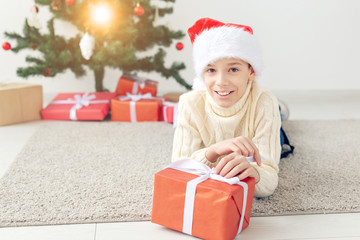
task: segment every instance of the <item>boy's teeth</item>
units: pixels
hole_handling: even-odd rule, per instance
[[[219,95],[224,96],[230,94],[230,90],[229,92],[217,92]]]

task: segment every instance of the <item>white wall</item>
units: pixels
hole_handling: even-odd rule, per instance
[[[317,89],[360,89],[360,75],[358,69],[360,50],[360,1],[354,0],[227,0],[220,1],[210,0],[177,0],[174,6],[174,13],[161,21],[165,23],[169,22],[174,29],[180,29],[185,32],[199,17],[210,17],[226,22],[232,22],[251,26],[258,37],[262,46],[266,68],[263,75],[262,84],[272,90]],[[54,78],[36,77],[30,77],[27,81],[42,84],[45,92],[88,91],[94,91],[94,81],[91,71],[87,76],[76,80],[72,72],[68,71],[66,73],[58,75]],[[34,2],[29,0],[6,1],[0,9],[0,25],[1,43],[7,40],[2,36],[4,31],[21,31],[26,17],[30,15],[30,9]],[[31,50],[17,54],[0,49],[0,62],[1,74],[0,81],[26,81],[16,76],[16,69],[21,66],[25,66],[25,56],[36,53]],[[186,36],[182,41],[186,47],[181,51],[177,51],[174,44],[168,51],[167,61],[169,65],[174,61],[184,61],[188,69],[181,72],[183,77],[191,84],[194,72],[192,66],[190,39]],[[141,75],[160,81],[159,92],[184,90],[172,79],[166,80],[156,73],[142,73]],[[105,86],[111,90],[115,89],[117,79],[122,71],[107,69],[105,77]],[[55,27],[59,34],[66,32],[74,32],[70,25],[58,22]],[[46,21],[50,15],[46,8],[40,8],[39,14],[44,26],[42,30],[46,30]]]

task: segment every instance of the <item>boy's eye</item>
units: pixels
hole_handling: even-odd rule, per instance
[[[215,72],[215,69],[211,68],[210,68],[206,70],[208,71],[207,72],[211,73]]]
[[[237,68],[231,68],[230,67],[229,72],[236,72],[240,70]]]

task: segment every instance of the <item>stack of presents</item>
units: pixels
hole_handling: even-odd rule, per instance
[[[212,169],[197,160],[185,159],[174,162],[155,174],[152,213],[151,222],[191,235],[205,239],[214,239],[219,240],[232,239],[249,225],[255,184],[253,177],[241,181],[236,177],[229,179],[214,174]],[[129,76],[123,75],[119,80],[115,93],[107,92],[81,93],[59,93],[46,108],[42,109],[42,89],[40,85],[22,84],[6,84],[0,85],[0,125],[5,125],[13,123],[40,119],[69,120],[104,120],[111,108],[111,120],[132,122],[141,121],[164,121],[176,124],[176,118],[178,95],[165,97],[157,97],[157,81],[141,79],[135,76]]]
[[[132,75],[123,75],[119,80],[115,92],[72,93],[60,93],[42,110],[42,86],[38,85],[23,83],[9,83],[0,85],[0,126],[41,119],[48,120],[104,120],[110,113],[112,121],[127,121],[131,122],[150,121],[164,121],[176,124],[178,94],[173,95],[169,94],[162,97],[157,96],[157,90],[158,82],[156,81],[145,79]]]

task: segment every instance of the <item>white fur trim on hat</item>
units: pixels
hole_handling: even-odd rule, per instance
[[[195,90],[202,89],[206,87],[206,86],[203,80],[197,77],[195,77],[193,81],[192,89]]]
[[[256,76],[260,75],[263,68],[262,56],[260,47],[258,42],[254,35],[240,28],[232,26],[222,26],[204,30],[202,33],[196,36],[193,45],[193,58],[195,71],[197,79],[196,81],[203,81],[203,72],[206,66],[222,58],[238,58],[251,64],[255,72]],[[195,89],[194,85],[193,89]]]

